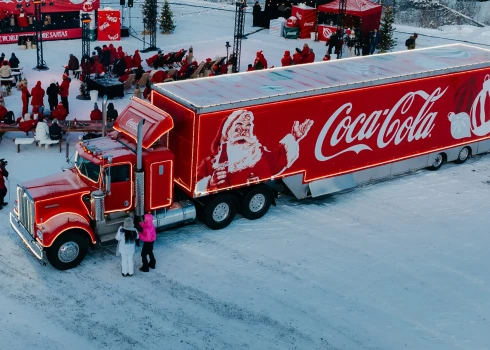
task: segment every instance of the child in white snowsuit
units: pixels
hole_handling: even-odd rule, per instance
[[[133,276],[134,272],[134,261],[135,245],[139,245],[138,239],[139,237],[137,230],[134,226],[133,220],[129,217],[124,220],[123,225],[119,228],[115,239],[119,241],[118,245],[117,250],[121,256],[122,276],[125,277],[129,276]]]

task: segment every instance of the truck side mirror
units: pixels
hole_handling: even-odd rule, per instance
[[[111,181],[110,170],[106,172],[105,173],[105,191],[107,195],[110,195],[111,189]]]

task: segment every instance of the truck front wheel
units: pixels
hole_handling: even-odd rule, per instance
[[[271,190],[265,185],[257,185],[244,195],[241,204],[241,209],[242,215],[246,218],[250,220],[255,220],[260,218],[266,214],[270,207],[272,199],[270,198],[272,197]]]
[[[84,258],[87,252],[88,246],[88,242],[81,232],[72,230],[61,234],[47,251],[47,257],[52,266],[59,270],[67,270],[78,266]]]
[[[210,228],[216,230],[224,228],[230,224],[234,218],[236,214],[236,199],[231,194],[225,193],[227,194],[222,194],[216,195],[212,198],[206,203],[205,202],[202,218],[205,224]]]

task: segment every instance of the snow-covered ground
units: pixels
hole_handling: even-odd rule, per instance
[[[39,265],[9,227],[7,209],[0,211],[0,349],[387,349],[476,350],[489,348],[490,294],[489,242],[490,208],[490,155],[474,157],[462,165],[447,164],[438,172],[421,171],[342,194],[301,202],[283,196],[264,218],[254,222],[239,217],[225,230],[212,231],[199,223],[159,234],[155,248],[158,269],[147,274],[137,272],[133,278],[121,278],[120,261],[114,254],[114,247],[100,248],[90,252],[79,268],[64,272]],[[166,51],[192,45],[199,60],[225,53],[225,41],[232,41],[234,18],[233,5],[188,2],[221,10],[203,9],[181,5],[173,6],[178,28],[172,36],[159,35],[156,43]],[[16,183],[59,172],[65,156],[56,150],[25,146],[18,155],[12,140],[17,134],[6,135],[0,146],[0,158],[8,158],[11,192]],[[45,59],[51,70],[37,73],[29,68],[35,66],[35,50],[21,51],[14,45],[5,45],[0,48],[8,57],[13,50],[19,56],[30,86],[39,79],[45,87],[53,79],[60,78],[69,53],[80,54],[80,40],[45,42]],[[256,51],[263,50],[270,65],[278,64],[284,50],[293,50],[307,41],[315,50],[319,61],[326,47],[310,40],[293,41],[271,36],[264,29],[243,41],[242,69],[254,59]],[[446,44],[448,40],[423,36],[428,35],[490,44],[490,31],[471,27],[446,27],[441,31],[398,26],[399,31],[420,33],[418,47]],[[89,102],[75,100],[79,84],[73,80],[71,88],[71,118],[86,119],[92,106]],[[143,48],[139,40],[125,38],[121,43],[128,52]],[[20,94],[6,98],[7,108],[20,112]],[[405,34],[398,34],[398,50],[404,50]],[[114,101],[120,111],[128,98]],[[247,15],[247,32],[251,32],[251,16]]]

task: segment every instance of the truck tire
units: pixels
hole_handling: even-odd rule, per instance
[[[47,257],[52,266],[59,270],[67,270],[78,266],[84,258],[88,249],[88,241],[86,237],[84,237],[82,232],[75,230],[70,230],[61,234],[47,251]]]
[[[236,214],[236,201],[235,197],[228,193],[223,194],[219,194],[212,197],[209,201],[205,203],[202,214],[202,219],[205,224],[210,228],[214,230],[218,230],[224,228],[230,224],[234,218]]]
[[[441,168],[442,165],[444,164],[446,157],[444,153],[439,153],[432,164],[428,169],[432,171],[435,171]]]
[[[460,151],[457,158],[454,162],[457,164],[461,164],[465,162],[470,157],[471,153],[471,151],[469,147],[463,147]]]
[[[265,215],[268,211],[270,207],[272,200],[271,190],[265,185],[257,185],[244,195],[241,202],[241,209],[242,215],[246,218],[250,220],[255,220],[260,218]]]

